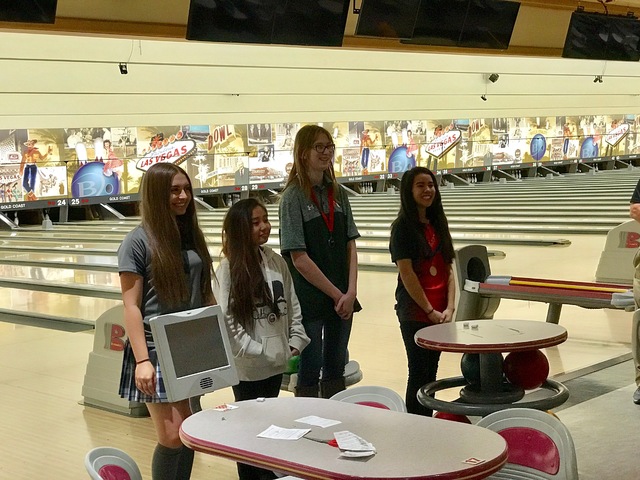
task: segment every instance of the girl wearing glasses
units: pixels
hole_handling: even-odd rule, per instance
[[[314,397],[320,395],[326,399],[345,388],[344,371],[353,313],[360,309],[356,299],[357,285],[357,254],[355,240],[360,236],[354,222],[346,191],[337,183],[333,168],[335,146],[328,130],[316,125],[306,125],[298,131],[294,144],[294,163],[280,201],[280,239],[281,253],[288,264],[302,309],[303,325],[312,343],[301,353],[296,390],[296,396]]]
[[[452,268],[454,253],[450,234],[435,176],[431,171],[423,167],[416,167],[403,174],[400,191],[401,205],[397,218],[392,225],[390,244],[391,257],[398,267],[399,274],[396,292],[396,310],[407,355],[409,372],[406,393],[406,405],[409,413],[431,416],[433,412],[419,403],[416,396],[419,388],[435,380],[441,352],[421,348],[414,342],[414,335],[420,328],[451,321],[454,312],[455,286]]]

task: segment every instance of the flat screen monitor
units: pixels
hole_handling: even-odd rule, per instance
[[[187,28],[186,39],[193,40],[220,42],[274,44],[327,46],[341,46],[349,8],[349,0],[191,0]]]
[[[404,38],[408,39],[412,37],[421,0],[362,0],[355,33],[359,36],[364,36],[394,38]]]
[[[473,48],[504,49],[508,48],[511,37],[520,6],[518,2],[494,0],[431,0],[421,2],[412,39],[401,41],[404,43]]]
[[[640,44],[640,22],[632,17],[625,17],[583,12],[574,12],[571,17],[562,56],[568,58],[627,61],[640,61],[640,56],[639,48]]]
[[[57,0],[0,0],[0,21],[5,22],[43,23],[55,24],[55,20],[57,5]]]
[[[340,47],[342,43],[350,4],[350,0],[281,0],[275,16],[273,28],[272,43],[277,44]]]
[[[203,394],[237,384],[238,378],[233,355],[221,309],[218,305],[157,316],[150,319],[150,324],[156,347],[168,399],[173,402]]]

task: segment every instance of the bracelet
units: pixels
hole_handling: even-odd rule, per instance
[[[429,312],[426,313],[427,317],[428,316],[436,309],[432,308]]]
[[[150,359],[148,358],[145,359],[140,361],[136,361],[136,365],[139,365],[146,362],[150,362]]]

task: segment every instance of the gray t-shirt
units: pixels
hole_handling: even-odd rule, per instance
[[[143,292],[141,310],[146,331],[148,328],[149,319],[157,315],[196,308],[204,307],[200,285],[203,266],[202,260],[194,250],[186,250],[181,253],[188,259],[185,263],[185,272],[188,271],[189,278],[188,282],[191,292],[191,298],[189,303],[173,309],[161,306],[152,281],[151,266],[151,252],[148,246],[148,238],[142,226],[139,226],[127,234],[118,250],[118,273],[127,272],[135,273],[143,277]]]

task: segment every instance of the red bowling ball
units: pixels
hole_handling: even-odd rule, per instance
[[[545,355],[539,350],[533,350],[521,352],[511,352],[505,358],[503,367],[505,376],[510,383],[526,390],[534,389],[540,387],[548,377],[549,371],[549,362]]]
[[[434,417],[435,418],[452,421],[463,423],[471,424],[472,423],[468,417],[464,415],[455,414],[446,412],[435,412]]]

